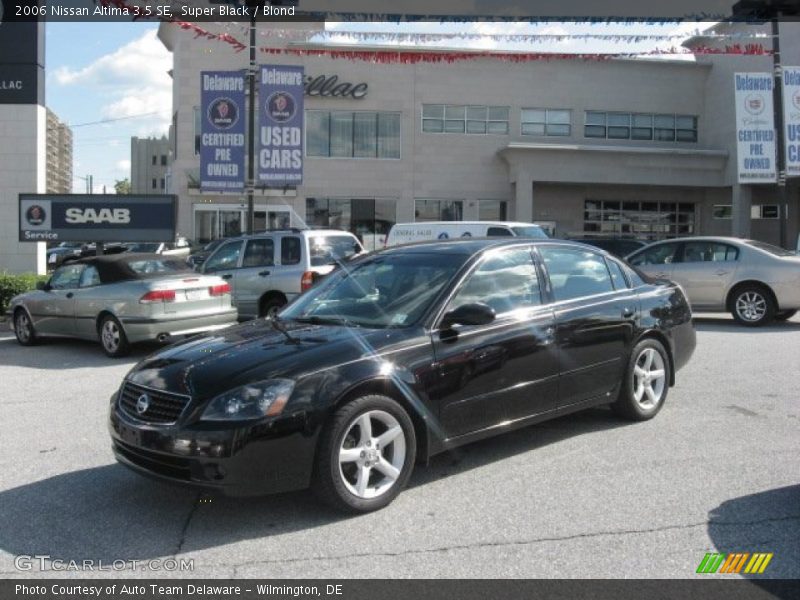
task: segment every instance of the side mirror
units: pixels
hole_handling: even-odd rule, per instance
[[[441,329],[448,329],[456,324],[466,325],[487,325],[495,320],[496,314],[493,308],[483,303],[471,303],[462,305],[451,311],[445,314],[441,322]]]

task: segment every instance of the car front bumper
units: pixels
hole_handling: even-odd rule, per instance
[[[200,423],[194,426],[153,426],[135,421],[120,409],[115,394],[110,413],[109,426],[113,450],[117,461],[138,473],[161,481],[217,491],[230,496],[256,496],[307,488],[310,482],[317,437],[316,431],[309,434],[305,427],[305,419],[295,417],[258,424],[213,424],[215,429],[208,429],[209,423]]]
[[[132,343],[162,338],[167,339],[174,337],[221,329],[237,323],[238,312],[234,307],[228,310],[207,314],[184,317],[166,315],[158,318],[124,317],[120,318],[128,339]]]

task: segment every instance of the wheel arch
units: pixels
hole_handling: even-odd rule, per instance
[[[288,299],[284,293],[278,290],[268,290],[262,294],[259,298],[257,308],[259,315],[263,315],[263,307],[266,302],[273,299],[277,299],[281,300],[284,304],[288,303]]]
[[[670,368],[670,377],[669,386],[671,387],[675,385],[675,366],[672,347],[668,336],[661,331],[654,329],[645,332],[638,337],[633,345],[634,346],[643,341],[649,339],[653,339],[659,342],[666,350]]]
[[[759,287],[765,290],[770,296],[776,310],[781,310],[775,293],[769,285],[761,281],[753,279],[746,279],[735,283],[729,290],[726,297],[725,305],[726,311],[730,312],[734,310],[733,303],[734,297],[739,290],[745,287]]]

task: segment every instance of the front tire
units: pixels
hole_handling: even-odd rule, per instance
[[[353,400],[337,410],[321,436],[315,466],[313,490],[320,499],[338,510],[351,513],[365,513],[383,508],[393,501],[406,485],[412,471],[416,455],[416,441],[413,425],[407,412],[393,399],[380,395],[368,395]]]
[[[763,286],[748,285],[737,290],[732,298],[731,311],[736,322],[742,325],[752,327],[763,326],[774,319],[776,311],[776,306],[771,294]]]
[[[24,309],[18,308],[14,314],[14,329],[16,338],[19,344],[26,346],[30,346],[34,345],[38,342],[38,338],[30,318]]]
[[[638,343],[633,350],[621,386],[619,397],[612,405],[612,409],[619,415],[629,420],[642,421],[651,419],[660,411],[668,395],[671,372],[669,357],[663,345],[655,339],[645,339]]]
[[[128,355],[130,351],[130,345],[124,330],[118,320],[114,317],[110,315],[106,315],[101,321],[99,328],[101,346],[108,357],[119,358]]]

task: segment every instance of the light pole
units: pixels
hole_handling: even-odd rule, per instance
[[[246,187],[247,191],[247,217],[246,230],[247,234],[253,234],[255,228],[254,205],[255,177],[255,162],[256,158],[255,145],[256,92],[256,79],[258,68],[256,57],[256,42],[257,26],[256,15],[263,7],[265,0],[247,0],[246,3],[250,13],[248,86],[249,100],[248,123],[248,163]]]

